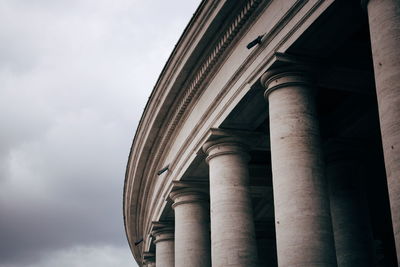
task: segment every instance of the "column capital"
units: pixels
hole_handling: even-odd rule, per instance
[[[172,228],[167,228],[169,229],[163,228],[165,229],[154,230],[151,235],[155,237],[154,244],[158,243],[159,242],[165,241],[174,240],[174,229]]]
[[[199,202],[203,202],[208,203],[209,199],[208,195],[200,188],[182,188],[174,190],[170,193],[170,198],[175,202],[172,204],[172,208],[174,208],[182,204],[192,203]]]
[[[289,86],[303,85],[307,85],[309,86],[313,84],[311,72],[311,68],[307,66],[289,66],[291,67],[286,67],[270,70],[266,72],[262,75],[260,80],[265,89],[264,96],[267,101],[269,95],[273,91],[277,89]]]
[[[155,244],[162,241],[174,240],[174,225],[173,227],[172,223],[167,223],[153,222],[153,230],[151,233],[151,235],[156,239],[152,242]]]
[[[243,156],[246,161],[250,160],[250,157],[248,153],[249,149],[249,146],[245,140],[239,137],[235,137],[225,137],[210,141],[205,143],[202,148],[204,152],[208,155],[206,159],[207,164],[213,157],[224,155],[231,154],[237,154]]]

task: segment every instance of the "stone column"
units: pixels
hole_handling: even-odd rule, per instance
[[[174,208],[175,216],[175,267],[185,267],[189,266],[194,267],[203,267],[211,266],[210,234],[209,225],[210,221],[209,210],[208,196],[204,193],[193,191],[195,190],[187,188],[173,191],[170,196],[174,202],[172,206]]]
[[[156,246],[156,266],[169,267],[174,267],[174,229],[171,227],[163,227],[152,232],[153,237],[155,237],[155,239],[154,243]]]
[[[319,128],[315,105],[314,91],[307,76],[303,73],[289,72],[272,74],[266,73],[261,79],[267,88],[265,95],[269,103],[270,135],[274,199],[278,262],[278,266],[296,266],[300,267],[325,266],[336,266],[336,260],[326,180],[324,176],[324,167],[320,144]]]
[[[240,266],[245,267],[257,266],[257,249],[250,192],[249,189],[249,182],[248,163],[249,157],[246,147],[241,140],[229,137],[206,143],[202,149],[208,154],[207,161],[209,165],[210,195],[211,219],[211,233],[212,267]]]
[[[149,261],[145,261],[144,264],[145,267],[156,267],[156,266],[155,262]]]
[[[144,252],[143,257],[143,266],[148,267],[153,267],[157,266],[155,264],[155,254],[150,252]]]
[[[329,154],[327,160],[326,173],[329,183],[330,204],[335,244],[338,267],[356,267],[363,266],[367,267],[373,265],[372,234],[369,222],[366,199],[361,182],[359,178],[359,163],[355,158],[354,152],[343,150]]]
[[[367,6],[374,68],[379,114],[386,171],[395,241],[398,261],[400,261],[400,48],[400,1],[396,0],[369,0]]]

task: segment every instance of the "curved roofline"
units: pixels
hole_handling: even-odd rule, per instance
[[[163,153],[162,148],[168,144],[171,134],[175,132],[189,103],[195,100],[201,89],[203,80],[209,80],[212,76],[212,69],[217,68],[220,56],[229,50],[230,45],[251,14],[261,1],[257,0],[248,0],[239,5],[233,1],[203,0],[186,27],[161,73],[146,104],[144,112],[139,122],[130,151],[126,170],[123,197],[123,210],[125,231],[127,235],[128,241],[135,258],[139,262],[141,258],[139,249],[131,246],[132,238],[141,239],[140,233],[143,229],[133,229],[132,225],[142,227],[144,222],[138,220],[137,216],[144,215],[130,209],[138,209],[137,203],[144,200],[143,195],[147,193],[152,180],[146,180],[161,161]],[[158,135],[160,130],[164,131],[162,137]],[[128,198],[131,196],[135,197],[132,201]],[[150,160],[150,155],[156,155]]]
[[[127,226],[127,220],[125,211],[126,209],[126,201],[125,201],[127,189],[127,182],[129,178],[129,171],[131,167],[129,163],[130,163],[132,159],[135,142],[137,139],[140,131],[139,130],[147,114],[148,108],[153,100],[156,91],[160,83],[166,72],[181,46],[190,28],[191,28],[203,9],[207,0],[202,0],[200,4],[195,11],[192,16],[178,40],[173,49],[171,54],[168,58],[154,86],[144,108],[144,112],[142,114],[136,129],[134,137],[132,143],[127,161],[123,191],[123,205],[122,209],[123,213],[124,228],[129,246],[136,260],[141,260],[136,258],[138,256],[132,246],[129,236]]]

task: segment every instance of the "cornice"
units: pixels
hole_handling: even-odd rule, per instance
[[[161,97],[165,90],[157,90],[169,75],[163,75],[167,72],[176,69],[177,64],[176,62],[180,63],[184,54],[188,53],[187,49],[194,40],[193,35],[197,35],[200,27],[193,27],[194,24],[203,25],[205,21],[209,19],[209,10],[215,9],[215,4],[219,1],[209,1],[203,0],[199,6],[185,30],[179,40],[165,66],[150,96],[138,125],[132,144],[127,163],[123,193],[123,208],[124,226],[129,245],[138,263],[141,257],[141,251],[136,247],[132,247],[131,238],[140,235],[138,226],[135,222],[135,226],[133,230],[129,221],[136,221],[135,216],[137,211],[131,213],[132,203],[132,197],[135,195],[134,203],[138,203],[137,199],[139,198],[138,192],[142,190],[140,181],[136,181],[137,185],[133,185],[134,178],[142,175],[137,173],[139,168],[137,168],[138,163],[142,162],[147,162],[148,158],[143,159],[142,153],[145,148],[145,138],[150,130],[151,119],[154,119],[154,110],[150,107],[152,103],[160,101]],[[139,171],[140,172],[147,168],[143,167]]]
[[[159,161],[164,151],[162,148],[166,146],[186,110],[201,86],[203,82],[221,56],[232,41],[239,32],[257,6],[260,4],[261,0],[249,0],[248,2],[234,20],[217,43],[208,57],[204,60],[190,84],[184,92],[183,96],[173,113],[172,119],[168,126],[166,133],[163,137],[157,154],[155,158],[155,162]]]

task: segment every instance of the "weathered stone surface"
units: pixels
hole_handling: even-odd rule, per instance
[[[238,140],[230,138],[223,138],[213,142],[206,143],[203,148],[208,155],[207,161],[209,165],[210,179],[211,232],[212,266],[222,267],[223,266],[239,266],[244,267],[257,266],[257,251],[251,201],[249,189],[249,180],[248,167],[247,163],[249,158],[245,146]]]
[[[400,259],[400,49],[400,2],[396,0],[370,0],[367,5],[374,67],[381,131],[389,193],[394,233],[397,251],[397,258]]]
[[[186,189],[182,189],[172,192],[170,196],[174,202],[173,206],[175,214],[175,267],[181,267],[191,266],[196,267],[203,267],[211,266],[210,232],[209,223],[210,220],[208,198],[206,194],[188,188]]]
[[[164,229],[160,229],[153,232],[153,236],[155,237],[155,241],[154,242],[156,246],[156,266],[174,267],[175,266],[174,255],[174,232],[173,228],[162,228]]]
[[[336,266],[335,252],[326,182],[324,175],[324,167],[320,144],[318,121],[316,116],[314,92],[308,78],[305,73],[288,72],[276,74],[270,77],[266,77],[265,83],[267,88],[266,95],[269,104],[270,118],[270,132],[275,213],[278,262],[279,266]]]

